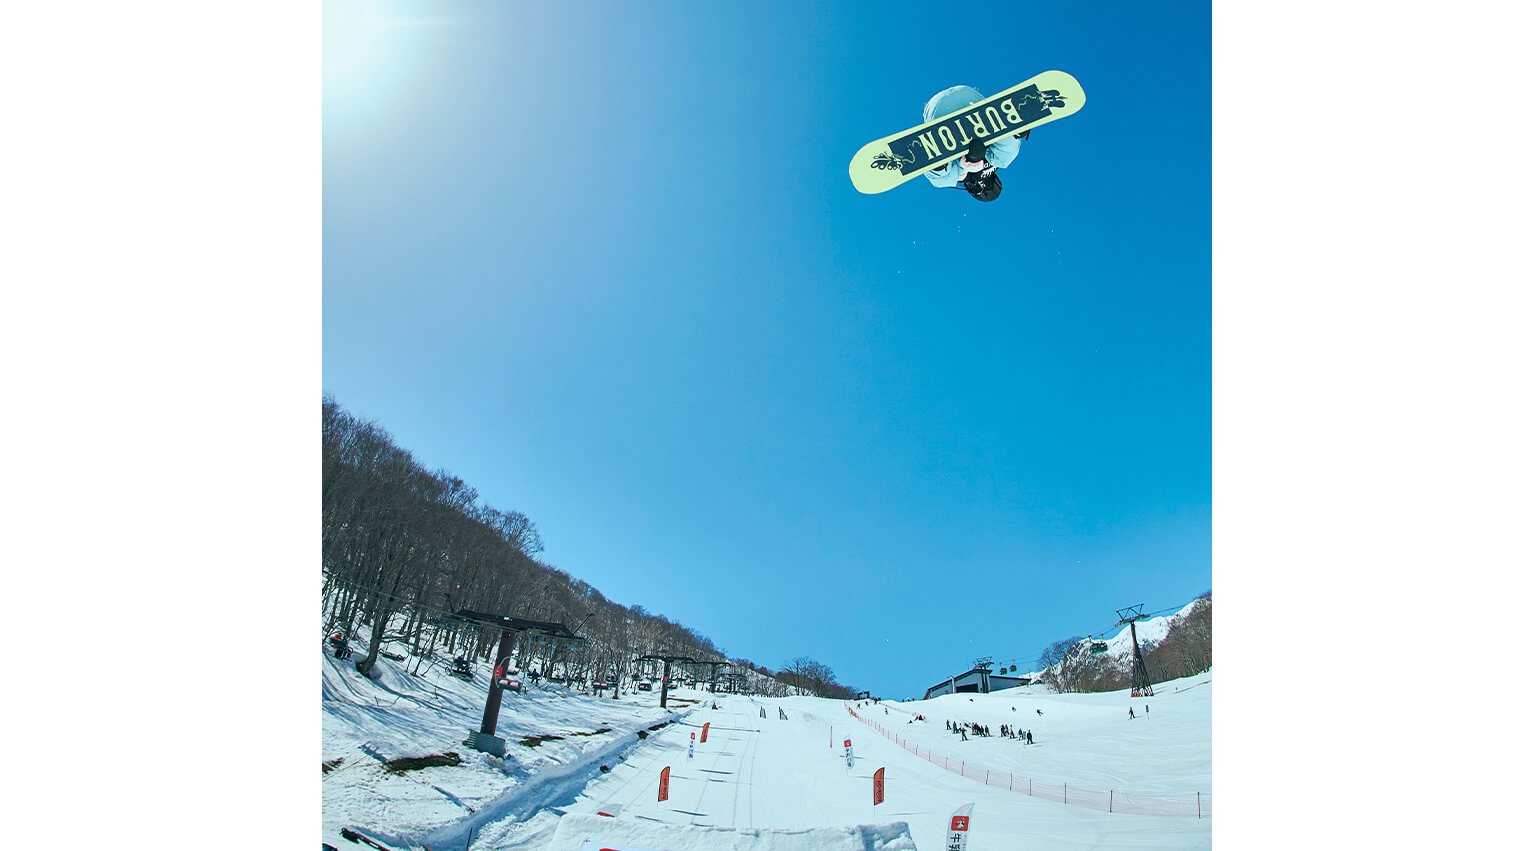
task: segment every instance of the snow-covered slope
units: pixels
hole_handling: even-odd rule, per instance
[[[322,651],[323,739],[323,842],[349,848],[340,831],[350,828],[389,847],[410,847],[576,851],[587,841],[638,849],[786,851],[805,849],[941,849],[949,814],[965,803],[976,804],[969,847],[975,851],[1027,848],[1210,848],[1210,820],[1100,812],[986,785],[912,753],[910,745],[966,765],[1076,788],[1159,795],[1209,793],[1211,674],[1158,686],[1156,698],[1131,700],[1125,692],[1064,696],[1031,686],[987,695],[949,695],[929,701],[859,706],[814,698],[769,699],[676,690],[668,710],[659,709],[659,692],[641,692],[616,700],[549,687],[504,695],[497,733],[508,741],[505,760],[469,749],[461,741],[481,723],[486,682],[464,683],[439,672],[410,677],[399,663],[382,658],[378,679],[370,681]],[[1032,729],[1035,745],[997,735],[964,739],[945,730],[945,720]],[[391,774],[389,760],[453,753],[462,761]],[[885,768],[887,801],[874,807],[871,778]],[[669,768],[669,799],[656,800],[663,768]],[[854,767],[846,767],[843,740],[854,741]],[[907,747],[874,730],[872,722],[897,735]],[[616,819],[596,815],[617,805]],[[854,720],[849,705],[869,722]]]

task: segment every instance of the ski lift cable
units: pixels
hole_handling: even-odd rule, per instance
[[[1117,633],[1123,624],[1116,623],[1100,631],[1088,635],[1085,639],[1093,641],[1106,640]],[[1185,603],[1181,606],[1173,606],[1138,615],[1135,620],[1144,620],[1177,612],[1186,607]]]

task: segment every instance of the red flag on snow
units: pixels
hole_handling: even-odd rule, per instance
[[[670,766],[663,768],[660,776],[660,780],[658,796],[658,801],[664,801],[668,800],[669,794],[669,780]]]
[[[884,802],[885,794],[885,768],[879,768],[874,775],[874,805],[876,806]]]

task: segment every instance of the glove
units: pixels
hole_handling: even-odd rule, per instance
[[[979,171],[986,167],[985,154],[987,147],[980,139],[971,139],[966,155],[960,159],[960,163],[966,174],[971,174]]]

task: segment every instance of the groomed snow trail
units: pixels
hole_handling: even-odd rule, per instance
[[[767,699],[678,689],[669,710],[659,708],[657,693],[633,693],[616,700],[549,688],[504,698],[498,733],[508,739],[508,758],[502,761],[462,747],[461,739],[479,723],[484,687],[437,676],[407,677],[391,671],[372,684],[327,659],[324,692],[325,761],[339,763],[324,775],[324,841],[338,846],[340,827],[351,827],[395,847],[468,848],[472,851],[578,851],[585,841],[659,851],[940,851],[949,815],[962,804],[975,803],[970,851],[1026,849],[1210,849],[1212,819],[1110,814],[1026,796],[964,778],[913,754],[848,716],[846,702],[808,698]],[[858,708],[924,749],[1044,781],[1134,792],[1190,792],[1209,789],[1212,676],[1158,685],[1157,697],[1132,699],[1125,693],[1058,695],[1027,689]],[[945,732],[945,719],[1033,729],[1036,746],[997,736],[963,739]],[[382,769],[386,759],[457,750],[464,763],[393,775]],[[886,801],[874,806],[871,778],[885,768]],[[670,799],[656,801],[661,770],[670,767]],[[521,736],[561,735],[534,748],[520,744]],[[854,766],[846,766],[842,741],[853,741]],[[620,805],[617,818],[597,817],[596,812]]]

